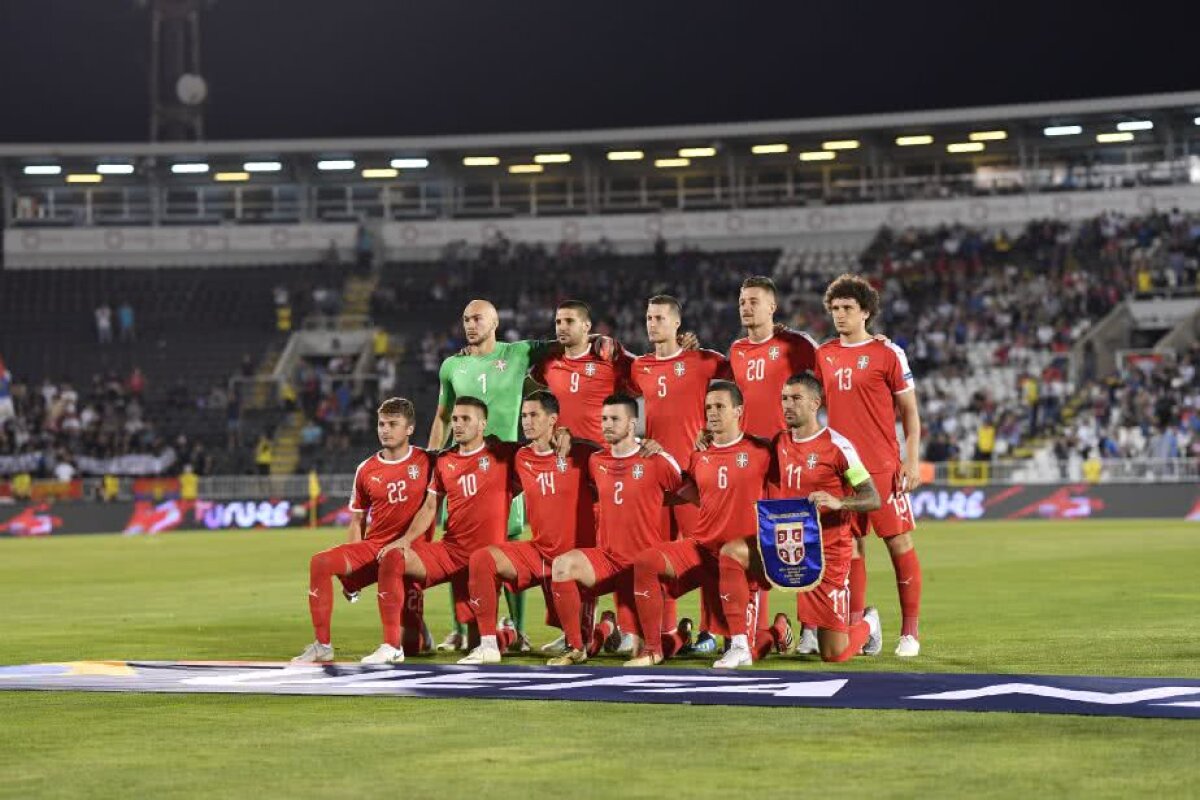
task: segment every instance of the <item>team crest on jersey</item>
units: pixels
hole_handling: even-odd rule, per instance
[[[642,465],[638,464],[633,466],[632,471],[632,475],[634,479],[640,479],[644,473],[644,469]]]
[[[747,453],[739,453],[736,458],[736,463],[739,468],[745,468],[748,464],[749,461]]]
[[[490,468],[490,458],[487,456],[481,456],[478,461],[478,466],[481,471],[487,472]]]
[[[495,362],[495,366],[496,370],[500,372],[504,372],[507,368],[507,363],[505,360],[501,359]]]
[[[817,453],[810,453],[806,459],[806,464],[809,470],[816,468],[819,459]]]
[[[685,365],[681,362],[679,362],[674,365],[674,371],[676,375],[682,377],[685,373]]]
[[[407,469],[407,473],[409,478],[414,480],[418,478],[420,473],[418,465],[410,465]]]
[[[584,368],[584,374],[589,377],[594,376],[596,371],[596,367],[594,363],[587,363]]]
[[[866,369],[869,363],[869,357],[864,355],[859,357],[857,361],[857,368],[861,370]]]
[[[558,471],[564,473],[567,471],[568,465],[567,458],[560,456],[556,460],[556,467]]]
[[[778,359],[780,355],[779,346],[773,346],[769,348],[768,355],[769,359],[773,361]]]

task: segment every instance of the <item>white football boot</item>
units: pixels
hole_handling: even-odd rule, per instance
[[[334,661],[334,650],[331,645],[318,643],[314,641],[307,646],[301,654],[291,659],[290,663],[294,664],[317,663],[326,663]]]
[[[920,642],[916,637],[909,635],[902,635],[899,639],[895,652],[896,657],[909,658],[918,656],[920,652]]]
[[[405,659],[403,648],[395,648],[388,644],[384,643],[379,646],[375,652],[361,659],[361,664],[374,665],[397,664],[402,663]]]
[[[883,644],[881,621],[878,610],[874,607],[867,607],[864,611],[863,619],[867,622],[870,629],[868,638],[861,651],[864,656],[876,656],[881,653]]]

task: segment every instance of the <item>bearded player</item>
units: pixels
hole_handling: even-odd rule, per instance
[[[378,409],[377,431],[381,449],[357,467],[349,507],[352,516],[348,532],[349,542],[315,554],[310,561],[309,607],[316,639],[292,663],[330,662],[334,657],[330,634],[333,599],[332,577],[336,576],[355,590],[375,582],[378,575],[377,556],[384,547],[411,529],[416,537],[430,537],[433,531],[431,521],[412,525],[425,500],[426,490],[432,479],[435,457],[410,443],[415,421],[415,409],[408,399],[393,397],[383,402]],[[420,640],[420,592],[413,592],[412,596],[400,598],[410,639],[408,645],[411,650]],[[384,605],[385,592],[380,592],[380,613],[385,622]]]
[[[744,641],[747,629],[756,635],[761,648],[748,645],[761,658],[775,645],[784,650],[791,645],[791,627],[786,615],[778,615],[774,629],[759,631],[758,600],[740,609],[743,618],[734,626],[724,618],[719,587],[719,554],[723,544],[755,535],[757,528],[756,501],[764,496],[766,480],[771,464],[771,448],[766,441],[742,433],[740,425],[745,403],[735,382],[713,381],[705,398],[706,425],[713,438],[705,451],[692,451],[685,485],[676,493],[679,498],[700,502],[697,527],[682,539],[658,544],[638,554],[633,563],[633,585],[640,630],[651,631],[662,629],[663,599],[659,584],[665,584],[669,593],[676,598],[699,587],[705,607],[717,611],[711,615],[710,632],[731,636],[731,628],[740,629]],[[663,662],[665,653],[658,637],[647,639],[643,654],[631,664],[650,667]]]
[[[376,652],[362,660],[368,664],[394,664],[404,661],[402,618],[403,585],[407,582],[422,589],[448,581],[452,587],[456,621],[465,624],[473,621],[468,602],[468,567],[471,556],[478,550],[504,542],[506,522],[515,491],[514,460],[518,445],[483,438],[488,418],[488,406],[476,397],[462,396],[455,400],[451,416],[451,427],[455,448],[440,453],[423,504],[405,534],[383,548],[378,553],[381,613],[384,617],[384,640]],[[434,522],[439,496],[445,496],[448,513],[443,539],[432,542],[420,535]]]
[[[822,404],[822,387],[813,373],[802,373],[789,378],[782,392],[782,406],[787,427],[772,443],[774,458],[768,496],[772,498],[808,497],[821,512],[822,542],[824,565],[821,580],[815,588],[799,595],[798,612],[817,629],[819,651],[824,661],[843,662],[858,654],[869,639],[881,639],[878,612],[867,608],[863,618],[853,622],[849,620],[848,577],[853,549],[852,514],[869,512],[880,507],[880,498],[852,443],[832,429],[820,425],[817,414]],[[720,588],[727,618],[733,623],[739,620],[751,594],[746,574],[762,575],[752,537],[731,541],[722,548],[720,558]],[[728,653],[713,665],[719,668],[735,668],[753,663],[744,630],[734,636]]]
[[[866,574],[862,539],[870,528],[886,543],[895,571],[902,621],[896,656],[913,657],[920,653],[918,623],[922,578],[912,535],[915,525],[908,493],[920,486],[920,421],[912,372],[902,349],[890,342],[873,339],[867,328],[879,312],[879,295],[864,278],[847,274],[836,279],[827,289],[823,299],[839,337],[821,345],[817,352],[817,377],[821,380],[827,400],[829,424],[853,442],[884,501],[881,508],[852,518],[858,554],[850,569],[851,622],[859,618],[865,606]],[[897,410],[904,434],[904,454],[902,458],[896,435]],[[868,654],[878,654],[878,649],[868,649]]]
[[[593,597],[614,592],[625,595],[627,605],[632,605],[632,563],[637,554],[666,540],[663,512],[666,496],[682,486],[682,474],[677,463],[666,451],[653,455],[643,455],[636,437],[637,405],[635,398],[624,395],[614,395],[605,399],[601,414],[601,431],[609,448],[593,453],[589,461],[589,474],[598,494],[600,513],[595,547],[572,550],[554,559],[552,570],[553,601],[569,647],[567,653],[546,662],[554,667],[585,663],[587,659],[580,622],[583,588]],[[667,633],[672,653],[686,641],[681,633]],[[645,636],[660,637],[660,630],[644,631]]]
[[[523,432],[530,442],[518,450],[515,458],[516,472],[522,487],[533,536],[532,540],[490,545],[477,551],[470,557],[469,572],[470,606],[480,633],[480,645],[457,663],[472,665],[501,663],[501,650],[496,637],[497,599],[502,582],[517,593],[536,585],[549,586],[552,562],[566,551],[594,546],[595,524],[593,511],[595,496],[586,472],[589,456],[599,449],[598,445],[576,440],[566,455],[559,455],[552,441],[560,416],[559,403],[551,392],[540,390],[530,394],[522,404],[521,420]],[[580,617],[588,623],[588,634],[593,613],[585,604]]]

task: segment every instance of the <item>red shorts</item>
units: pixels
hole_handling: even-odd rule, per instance
[[[840,584],[833,580],[823,579],[813,590],[798,594],[797,607],[798,618],[807,625],[836,632],[846,633],[849,629],[848,622],[849,615],[848,606],[849,597],[848,582],[845,578]]]
[[[663,555],[670,564],[676,577],[665,582],[665,587],[669,596],[676,598],[696,589],[701,590],[701,630],[725,636],[730,635],[720,595],[719,550],[712,550],[690,538],[661,544],[654,549]],[[761,620],[767,613],[763,601],[766,595],[758,590],[758,582],[752,573],[748,575],[751,591],[750,601],[747,607],[747,631],[757,631],[761,626]]]
[[[431,542],[425,539],[419,539],[412,543],[412,551],[421,561],[427,574],[420,587],[424,589],[446,582],[451,583],[456,621],[467,624],[475,619],[469,604],[469,554],[452,547],[447,546],[443,541]]]
[[[326,551],[339,554],[344,558],[347,568],[345,572],[337,575],[345,591],[353,593],[378,582],[378,566],[377,557],[379,550],[388,542],[377,540],[362,540],[336,546]]]
[[[908,493],[901,490],[902,465],[891,471],[871,473],[871,478],[882,500],[881,508],[870,512],[851,514],[850,527],[856,537],[866,536],[869,527],[878,536],[885,539],[915,530],[915,525]]]
[[[511,563],[517,575],[516,580],[504,582],[513,591],[520,592],[533,586],[550,581],[553,558],[543,553],[530,541],[514,541],[495,546]]]

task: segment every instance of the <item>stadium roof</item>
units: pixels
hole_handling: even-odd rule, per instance
[[[223,153],[262,154],[375,151],[412,152],[490,148],[585,145],[614,145],[661,141],[698,141],[823,133],[892,130],[897,132],[975,123],[1036,121],[1047,124],[1102,118],[1116,120],[1142,113],[1184,112],[1200,115],[1200,91],[1090,99],[818,118],[654,127],[435,136],[321,139],[241,140],[194,142],[58,144],[54,143],[0,144],[0,158],[107,156],[180,156]]]

